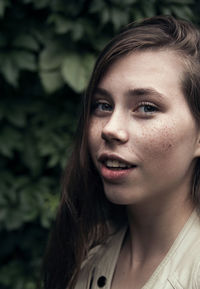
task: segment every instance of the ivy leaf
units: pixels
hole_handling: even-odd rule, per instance
[[[10,6],[10,1],[8,0],[1,0],[0,3],[0,18],[2,18],[4,16],[6,8]]]
[[[160,10],[161,14],[166,15],[171,15],[172,13],[171,9],[168,7],[162,6],[164,7],[160,7]]]
[[[66,1],[60,0],[52,1],[51,1],[49,6],[51,7],[52,11],[59,12],[63,14],[70,15],[72,18],[77,19],[78,19],[79,14],[82,12],[84,4],[85,4],[85,0],[77,0],[79,1],[69,0]],[[41,0],[34,0],[39,2]],[[49,0],[48,1],[49,3]]]
[[[74,23],[62,15],[58,14],[54,14],[50,15],[47,22],[50,24],[54,24],[55,26],[55,32],[59,34],[63,34],[68,32],[69,31],[73,29],[74,25]]]
[[[93,0],[90,5],[89,10],[90,13],[94,13],[101,12],[104,10],[105,10],[106,5],[105,4],[103,1],[95,0]]]
[[[15,50],[17,51],[13,51],[10,56],[13,60],[13,62],[17,65],[19,69],[26,69],[30,71],[35,71],[37,67],[36,63],[36,59],[34,54],[30,52],[26,51],[19,51]]]
[[[61,64],[66,53],[63,48],[59,44],[49,43],[49,45],[40,53],[39,62],[39,66],[41,70],[50,70],[57,69]]]
[[[10,53],[0,53],[0,70],[3,75],[8,83],[14,86],[17,86],[19,73],[19,69],[14,62],[12,58],[9,54]]]
[[[16,106],[16,105],[14,106],[9,106],[5,111],[7,120],[14,125],[20,127],[24,127],[26,123],[26,115],[25,108],[19,105],[20,106]]]
[[[107,36],[105,35],[101,35],[103,36],[99,36],[96,40],[94,44],[93,42],[93,46],[97,51],[101,51],[106,45],[110,40],[111,39]]]
[[[94,56],[90,54],[85,54],[87,55],[81,56],[76,54],[72,54],[67,57],[66,57],[63,62],[61,70],[62,74],[63,77],[67,84],[78,93],[82,92],[85,89],[88,82],[91,71],[94,64]]]
[[[60,73],[60,71],[56,70],[58,71],[41,71],[40,73],[40,77],[42,84],[44,88],[47,93],[52,93],[59,89],[64,85],[64,81]]]
[[[36,219],[36,218],[38,214],[37,203],[37,199],[34,195],[32,191],[30,189],[30,183],[29,186],[22,189],[20,193],[20,209],[23,213],[23,222],[27,222]]]
[[[172,4],[178,4],[182,5],[187,4],[194,4],[194,0],[164,0],[163,2],[169,5]]]
[[[156,11],[155,4],[150,1],[145,1],[145,7],[143,7],[144,12],[143,12],[145,17],[154,17],[152,16],[156,15]]]
[[[7,42],[7,41],[4,35],[2,34],[0,34],[0,47],[4,48],[6,46]]]
[[[31,3],[33,4],[35,8],[40,9],[42,9],[49,5],[49,0],[23,0],[23,2],[27,4]]]
[[[81,57],[75,54],[72,54],[65,58],[63,62],[61,72],[64,79],[69,86],[77,92],[82,92],[85,87],[86,83],[85,69],[82,63],[82,61]]]
[[[130,5],[135,3],[139,0],[123,0],[123,6],[128,5]],[[111,0],[112,3],[115,4],[121,5],[122,3],[122,1],[120,0]]]
[[[17,36],[12,43],[13,46],[17,48],[21,48],[30,50],[34,51],[38,51],[39,47],[39,43],[37,41],[33,36],[24,34],[21,34]]]
[[[73,26],[72,35],[73,40],[76,41],[80,40],[83,36],[84,30],[84,26],[82,22],[81,21],[79,22],[75,22]]]
[[[7,214],[7,218],[5,220],[5,226],[8,231],[17,229],[21,227],[23,223],[23,212],[19,210],[11,210],[9,214]]]
[[[14,282],[18,281],[19,283],[19,277],[22,273],[22,266],[20,262],[12,260],[13,261],[8,264],[3,265],[5,266],[1,266],[0,275],[1,284],[4,286],[2,287],[6,286],[6,287],[10,285],[11,284],[11,280],[14,280]],[[16,287],[15,287],[16,289],[18,288]],[[21,288],[23,288],[22,286]]]
[[[82,57],[83,65],[85,68],[86,81],[88,82],[91,75],[92,70],[94,66],[96,58],[93,54],[85,54],[83,58]]]
[[[12,128],[13,127],[6,126],[1,130],[0,137],[0,150],[1,154],[7,157],[11,158],[13,155],[15,149],[21,149],[22,147],[21,135],[20,132]]]
[[[193,16],[192,10],[187,6],[185,6],[180,9],[180,7],[178,6],[173,5],[172,7],[171,5],[171,9],[176,16],[183,19],[187,19],[190,20]]]
[[[113,8],[112,10],[111,8],[111,17],[115,30],[117,30],[121,27],[128,23],[128,18],[129,16],[127,12],[117,8]]]
[[[101,21],[103,25],[109,22],[110,18],[110,12],[108,8],[104,8],[106,9],[102,10],[101,15]]]
[[[136,21],[140,20],[144,18],[143,11],[142,13],[141,9],[137,8],[135,8],[131,10],[131,18],[135,21]]]

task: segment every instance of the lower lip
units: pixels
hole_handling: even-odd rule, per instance
[[[136,167],[128,168],[130,169],[113,170],[108,168],[104,165],[102,163],[101,170],[101,174],[104,179],[111,182],[114,181],[121,181],[127,177]]]

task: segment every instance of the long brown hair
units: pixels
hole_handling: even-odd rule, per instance
[[[111,221],[116,228],[122,225],[126,221],[126,217],[124,207],[112,204],[105,198],[102,184],[99,176],[91,160],[88,148],[88,127],[90,119],[91,101],[94,90],[103,76],[105,72],[112,63],[124,55],[140,50],[152,50],[169,49],[174,51],[179,55],[182,60],[184,68],[184,73],[182,81],[182,89],[194,117],[199,123],[200,117],[200,33],[198,29],[190,23],[182,20],[177,20],[170,16],[159,16],[146,19],[139,23],[134,23],[130,24],[106,46],[98,58],[92,74],[92,76],[83,100],[82,111],[78,127],[74,149],[65,172],[63,180],[63,188],[61,200],[54,229],[50,239],[44,264],[44,289],[63,289],[68,288],[73,289],[82,263],[90,248],[105,241],[109,234],[108,225]],[[192,197],[195,203],[200,207],[200,162],[198,159],[194,171],[192,187]]]

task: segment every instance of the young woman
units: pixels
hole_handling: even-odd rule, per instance
[[[192,24],[166,16],[145,19],[142,23],[131,24],[108,44],[97,60],[84,100],[83,109],[78,128],[75,147],[66,171],[63,186],[63,192],[55,227],[49,245],[45,263],[45,289],[92,289],[96,288],[117,289],[173,289],[200,289],[200,221],[198,212],[200,207],[200,161],[200,33]]]

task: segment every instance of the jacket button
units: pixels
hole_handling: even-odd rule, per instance
[[[103,287],[105,286],[107,280],[105,276],[102,276],[98,278],[97,283],[98,287],[102,288]]]

